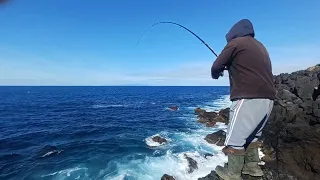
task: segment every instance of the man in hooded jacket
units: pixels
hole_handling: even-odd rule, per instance
[[[229,122],[227,130],[227,134],[223,151],[228,157],[228,163],[225,167],[217,166],[215,170],[220,177],[226,180],[241,180],[241,174],[247,174],[253,176],[263,176],[263,172],[258,165],[259,160],[258,145],[258,139],[261,135],[261,132],[267,121],[272,110],[276,92],[273,79],[272,67],[268,52],[261,42],[255,39],[255,34],[252,23],[247,19],[242,19],[233,26],[226,35],[227,44],[222,51],[213,64],[211,70],[211,75],[213,79],[218,79],[226,68],[229,74],[230,88],[230,99],[232,103],[230,110]]]

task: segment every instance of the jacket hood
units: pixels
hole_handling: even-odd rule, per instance
[[[234,25],[233,26],[226,35],[226,39],[228,43],[229,42],[234,39],[240,37],[248,36],[249,35],[253,37],[255,36],[254,29],[252,23],[247,19],[243,19],[239,21]]]

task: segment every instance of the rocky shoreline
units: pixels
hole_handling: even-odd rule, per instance
[[[242,178],[246,180],[276,180],[280,179],[291,180],[299,179],[303,180],[320,179],[320,64],[316,66],[289,74],[285,73],[275,76],[274,77],[277,92],[277,96],[272,113],[260,139],[262,143],[261,149],[265,156],[261,159],[265,165],[261,166],[265,175],[261,178],[246,176]],[[198,122],[205,124],[208,127],[214,127],[217,122],[228,124],[229,108],[221,110],[219,113],[213,112],[208,112],[196,107],[195,112],[198,118]],[[221,130],[204,137],[207,142],[222,147],[225,139],[225,132]],[[213,171],[205,177],[198,180],[214,180],[219,179],[215,172]],[[196,161],[188,157],[189,167],[196,169]],[[165,180],[173,180],[174,177],[166,174],[160,179]]]

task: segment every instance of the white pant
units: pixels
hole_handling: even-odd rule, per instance
[[[242,100],[233,101],[230,110],[229,121],[225,143],[225,146],[231,146],[237,148],[242,148],[246,145],[257,140],[257,138],[261,136],[263,128],[268,120],[270,115],[273,108],[274,101],[269,99],[240,99]]]

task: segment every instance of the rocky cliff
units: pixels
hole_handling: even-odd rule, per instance
[[[320,179],[320,95],[320,65],[304,70],[299,71],[289,74],[281,74],[275,77],[275,84],[278,92],[274,107],[268,123],[264,129],[263,134],[264,145],[265,149],[269,149],[269,155],[273,155],[266,164],[280,170],[284,170],[295,175],[300,179]]]
[[[274,107],[269,120],[263,131],[263,135],[260,140],[263,141],[262,150],[266,156],[262,159],[266,164],[262,167],[265,174],[264,178],[256,178],[248,176],[243,176],[243,179],[258,180],[298,179],[305,180],[312,180],[320,179],[320,65],[306,69],[289,74],[285,73],[274,77],[277,94],[277,98],[275,101]],[[221,110],[219,113],[207,112],[198,108],[194,110],[198,117],[199,122],[204,123],[208,126],[214,126],[216,122],[221,122],[228,123],[228,109]],[[205,138],[209,143],[213,143],[222,146],[225,135],[224,131],[219,131],[209,135]],[[208,176],[199,179],[204,180],[212,180],[219,179],[213,170]]]

